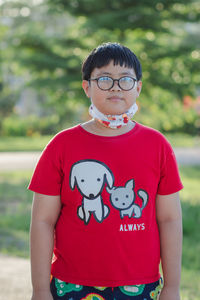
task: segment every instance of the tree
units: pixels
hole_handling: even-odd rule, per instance
[[[164,1],[150,1],[143,0],[139,1],[124,0],[120,1],[70,0],[45,0],[38,7],[29,4],[30,13],[27,19],[27,26],[25,31],[24,22],[15,19],[16,29],[15,33],[19,43],[14,45],[17,52],[17,60],[22,68],[31,70],[31,79],[29,83],[46,95],[46,106],[53,107],[52,111],[60,115],[60,125],[65,122],[67,111],[69,117],[73,115],[74,108],[72,104],[87,101],[82,91],[80,82],[81,78],[80,71],[82,60],[92,48],[103,42],[112,41],[124,43],[134,51],[142,62],[143,70],[143,89],[141,97],[141,113],[139,119],[149,125],[153,125],[162,130],[183,129],[188,122],[194,122],[196,117],[194,112],[186,113],[182,110],[182,97],[187,94],[195,96],[196,87],[199,82],[199,59],[200,55],[198,50],[199,42],[198,30],[193,25],[197,24],[200,7],[199,2],[194,0],[189,2],[172,0]],[[172,115],[172,111],[176,112],[176,116]],[[21,10],[25,4],[21,3]]]

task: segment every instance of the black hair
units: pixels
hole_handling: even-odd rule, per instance
[[[136,74],[137,81],[138,80],[140,80],[142,76],[142,68],[140,63],[136,55],[128,48],[118,43],[112,43],[108,42],[110,43],[104,43],[100,45],[96,48],[91,51],[91,52],[85,60],[82,65],[82,76],[83,80],[89,80],[92,72],[95,68],[100,68],[109,64],[112,59],[115,66],[116,65],[124,66],[129,68],[133,68]]]

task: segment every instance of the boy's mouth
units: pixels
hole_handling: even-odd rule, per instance
[[[121,101],[124,99],[122,97],[116,96],[110,96],[112,97],[108,97],[108,100],[115,102]]]

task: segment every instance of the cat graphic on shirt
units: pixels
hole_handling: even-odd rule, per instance
[[[138,204],[135,203],[136,197],[136,195],[134,191],[134,180],[132,179],[125,184],[125,187],[113,187],[112,189],[108,187],[106,187],[107,192],[110,194],[110,200],[113,207],[120,211],[120,216],[122,220],[126,215],[130,218],[139,218],[142,216],[142,212],[143,210],[146,206],[148,202],[148,196],[147,192],[141,189],[138,190],[137,194],[142,200],[142,204],[141,208]]]

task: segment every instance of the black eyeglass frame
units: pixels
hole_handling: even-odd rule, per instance
[[[112,77],[106,76],[101,76],[97,78],[92,78],[88,79],[89,83],[91,81],[96,81],[97,83],[97,85],[99,88],[100,89],[104,91],[106,91],[112,89],[116,81],[117,81],[118,85],[121,90],[128,91],[134,88],[135,86],[136,81],[137,83],[137,79],[133,77],[129,76],[123,76],[118,79],[113,79]],[[113,82],[112,81],[112,86],[110,88],[106,89],[104,89],[100,88],[99,84],[99,79],[103,77],[106,77],[111,79]],[[133,86],[129,89],[123,89],[120,85],[120,81],[123,77],[124,78],[126,77],[131,78],[133,81]]]

